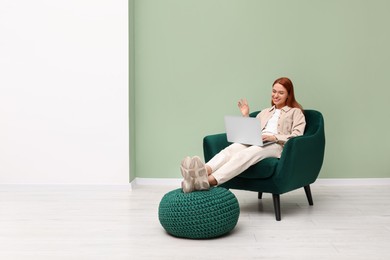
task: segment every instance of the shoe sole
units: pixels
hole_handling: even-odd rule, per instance
[[[184,179],[181,184],[183,192],[186,193],[188,193],[194,191],[194,180],[192,176],[195,173],[191,173],[195,170],[191,170],[188,168],[192,167],[193,169],[192,161],[190,157],[187,157],[183,159],[183,160],[180,167],[182,176],[184,177]]]
[[[205,167],[205,165],[202,161],[198,156],[194,156],[191,161],[195,166],[194,171],[189,172],[194,179],[194,186],[195,190],[208,190],[210,187],[208,180],[208,176],[207,171]]]

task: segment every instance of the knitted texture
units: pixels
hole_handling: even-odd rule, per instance
[[[174,190],[164,195],[159,205],[159,220],[164,229],[173,236],[186,238],[199,239],[211,238],[220,236],[230,231],[236,226],[239,216],[240,211],[238,201],[234,194],[225,188],[218,187],[214,187],[206,191],[196,191],[189,193],[183,193],[181,188]]]

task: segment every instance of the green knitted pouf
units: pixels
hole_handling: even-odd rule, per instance
[[[174,190],[164,195],[159,205],[159,220],[161,224],[168,233],[174,236],[179,237],[197,239],[201,239],[217,237],[227,233],[233,229],[236,225],[238,220],[240,211],[237,199],[233,193],[226,189],[221,187],[214,187],[206,191],[196,191],[189,193],[183,193],[181,188]]]

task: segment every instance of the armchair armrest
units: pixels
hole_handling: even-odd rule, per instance
[[[304,135],[290,139],[285,145],[275,175],[275,183],[278,183],[278,186],[281,186],[288,190],[290,190],[301,187],[304,185],[308,185],[314,182],[318,176],[324,159],[325,139],[323,130],[311,135]]]
[[[203,138],[203,145],[204,157],[206,162],[210,160],[212,157],[225,148],[230,144],[227,140],[226,133],[221,133],[219,134],[209,135]]]

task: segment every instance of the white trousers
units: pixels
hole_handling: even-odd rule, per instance
[[[280,144],[273,144],[263,147],[242,145],[244,144],[233,143],[217,154],[208,162],[205,164],[212,168],[212,175],[216,180],[219,185],[229,180],[238,175],[250,167],[263,159],[271,157],[280,158],[283,148]]]

